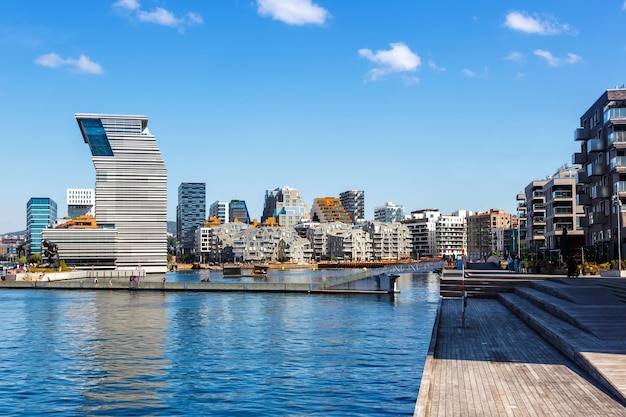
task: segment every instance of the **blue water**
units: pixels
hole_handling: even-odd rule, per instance
[[[432,274],[404,274],[399,279],[400,294],[395,295],[320,295],[257,293],[179,293],[33,290],[0,290],[2,321],[0,325],[0,416],[47,414],[58,415],[126,416],[143,415],[183,416],[192,415],[225,416],[343,416],[412,415],[438,300],[438,277]],[[168,274],[168,281],[198,281],[203,273]],[[306,272],[296,272],[295,279],[304,279]],[[309,271],[310,277],[328,272]]]

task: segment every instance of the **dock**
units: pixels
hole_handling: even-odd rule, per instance
[[[568,278],[545,275],[542,279],[537,276],[528,281],[523,276],[517,277],[522,285],[507,284],[505,291],[489,297],[468,298],[464,328],[461,317],[463,303],[461,298],[441,298],[414,413],[418,417],[469,416],[626,416],[626,278]],[[490,276],[477,274],[474,278],[488,281]],[[516,278],[499,276],[491,276],[495,280]]]

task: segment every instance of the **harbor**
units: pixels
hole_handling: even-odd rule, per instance
[[[473,292],[465,307],[462,297],[445,297],[441,300],[431,339],[414,414],[419,417],[464,416],[626,416],[626,329],[621,320],[626,314],[626,281],[618,278],[568,278],[551,275],[533,275],[499,272],[474,272],[459,278],[459,271],[446,270],[442,277],[442,286],[448,280],[457,281],[456,286],[467,284]]]

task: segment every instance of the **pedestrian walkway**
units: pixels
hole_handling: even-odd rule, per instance
[[[469,300],[464,328],[461,322],[461,299],[443,299],[440,310],[439,323],[432,357],[427,360],[415,412],[416,416],[482,417],[487,416],[603,416],[626,416],[626,409],[583,370],[549,343],[496,299]]]

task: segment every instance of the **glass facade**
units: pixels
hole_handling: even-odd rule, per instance
[[[41,253],[42,247],[42,231],[55,222],[57,215],[57,204],[51,198],[31,198],[27,204],[27,217],[26,221],[27,229],[27,240],[29,249],[27,253],[32,254]]]
[[[92,156],[114,156],[111,147],[101,120],[97,119],[79,119],[78,121],[91,150]]]

